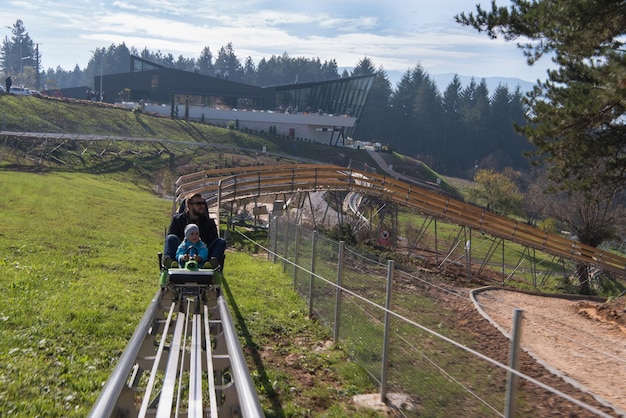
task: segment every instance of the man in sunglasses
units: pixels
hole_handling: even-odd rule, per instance
[[[176,251],[179,245],[183,240],[185,236],[184,232],[187,225],[192,223],[198,226],[200,233],[200,239],[207,245],[209,252],[209,260],[206,267],[210,266],[215,269],[221,269],[224,263],[226,244],[224,239],[219,237],[217,227],[215,222],[209,215],[206,203],[202,195],[197,193],[186,196],[184,210],[174,215],[168,229],[163,252],[163,267],[170,268],[175,259]]]

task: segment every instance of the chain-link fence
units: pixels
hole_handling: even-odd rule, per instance
[[[328,326],[337,342],[346,348],[351,358],[365,369],[380,389],[380,399],[392,404],[403,416],[427,416],[432,417],[545,416],[547,411],[558,409],[566,411],[564,416],[613,416],[540,382],[516,369],[519,345],[499,342],[510,355],[494,359],[471,349],[473,337],[453,326],[454,303],[444,302],[457,297],[467,299],[467,291],[444,285],[396,268],[393,261],[383,262],[349,248],[283,216],[272,218],[269,235],[270,256],[276,262],[282,263],[286,272],[293,277],[294,288],[308,301],[310,313]]]

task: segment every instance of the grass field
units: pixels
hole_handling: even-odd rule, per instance
[[[158,284],[157,253],[161,248],[164,229],[169,221],[171,202],[156,197],[146,188],[111,177],[85,174],[40,174],[0,171],[0,186],[3,198],[0,202],[0,345],[0,415],[22,417],[85,417],[149,303]],[[360,416],[371,414],[356,411],[349,401],[351,394],[376,391],[356,367],[347,361],[342,351],[334,347],[317,354],[303,340],[313,345],[328,338],[323,328],[305,317],[307,311],[304,302],[292,291],[290,279],[283,275],[281,268],[268,262],[265,258],[246,253],[229,251],[225,279],[229,306],[236,309],[234,315],[267,416],[307,416],[318,399],[326,399],[324,416]],[[323,370],[327,378],[304,387],[297,374],[286,372],[285,365],[262,365],[260,351],[274,348],[282,359],[289,354],[297,355],[312,371]]]

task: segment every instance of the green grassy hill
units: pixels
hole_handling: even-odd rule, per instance
[[[365,160],[372,164],[365,151],[342,149],[341,153],[337,153],[337,148],[321,144],[313,144],[302,141],[293,141],[289,138],[276,136],[263,136],[241,131],[227,129],[194,122],[188,122],[121,108],[110,105],[78,100],[17,96],[0,94],[0,121],[2,130],[13,131],[47,132],[108,135],[126,137],[148,138],[197,143],[208,147],[212,145],[229,146],[234,147],[227,153],[240,154],[260,153],[264,146],[268,153],[322,161],[335,164],[339,164],[352,158],[356,161]]]
[[[270,164],[301,161],[326,163],[355,168],[376,167],[375,163],[365,150],[346,148],[276,136],[263,135],[170,118],[121,108],[112,105],[80,100],[7,95],[0,93],[0,129],[5,131],[108,135],[116,137],[145,138],[163,140],[161,144],[136,144],[123,146],[103,144],[81,144],[81,149],[68,149],[67,145],[56,148],[53,142],[46,143],[54,151],[48,154],[42,141],[24,140],[9,143],[10,147],[0,155],[0,168],[19,170],[29,169],[101,173],[124,172],[127,179],[129,175],[141,177],[167,189],[166,183],[172,183],[178,176],[208,168]],[[423,181],[435,182],[437,175],[420,162],[392,153],[386,153],[383,158],[401,172]],[[447,187],[447,192],[454,192],[453,188]],[[264,148],[268,154],[261,153]]]

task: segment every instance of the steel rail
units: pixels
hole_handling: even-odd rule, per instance
[[[133,367],[142,344],[148,334],[156,314],[159,309],[163,294],[160,288],[153,298],[119,360],[90,412],[89,417],[96,418],[107,418],[112,416],[115,408],[115,403],[111,402],[112,399],[118,399]]]
[[[233,417],[259,418],[264,416],[225,298],[213,286],[194,283],[172,285],[158,290],[89,414],[91,418],[128,417],[163,417],[178,416],[191,418],[208,416],[212,418]],[[189,393],[187,403],[182,396],[183,389]],[[141,378],[145,370],[149,377]],[[191,271],[189,280],[194,280],[194,276]],[[157,343],[156,336],[160,333],[161,337]]]
[[[218,299],[218,305],[222,322],[223,330],[231,363],[231,369],[240,402],[241,416],[247,418],[262,418],[264,416],[253,382],[249,377],[250,373],[246,363],[244,354],[241,347],[224,297],[220,296]]]

